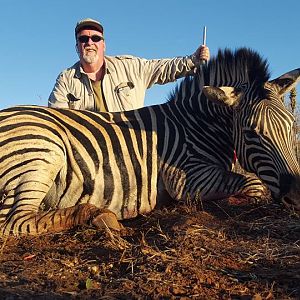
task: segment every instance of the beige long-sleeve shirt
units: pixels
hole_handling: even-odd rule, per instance
[[[105,56],[105,74],[102,83],[102,89],[107,107],[110,112],[130,110],[144,106],[145,90],[156,84],[163,84],[174,81],[179,78],[189,75],[193,75],[198,62],[195,56],[190,56],[173,58],[171,59],[155,59],[151,60],[130,56]],[[94,94],[90,79],[80,65],[79,61],[71,67],[63,71],[57,78],[56,83],[49,97],[48,105],[51,107],[81,109],[96,111],[96,107]]]

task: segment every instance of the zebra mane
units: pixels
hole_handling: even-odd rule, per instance
[[[270,74],[268,68],[268,64],[267,60],[262,58],[257,52],[249,48],[243,47],[235,50],[231,50],[227,48],[223,50],[219,48],[217,55],[211,59],[206,65],[199,67],[195,76],[186,77],[175,89],[170,95],[168,101],[173,101],[176,97],[183,89],[186,90],[194,85],[197,80],[196,86],[201,90],[203,85],[209,85],[217,87],[222,86],[236,86],[242,83],[252,85],[254,82],[257,88],[257,92],[261,91],[263,94],[263,84],[270,79]]]
[[[200,75],[204,76],[205,85],[206,84],[217,86],[227,85],[228,86],[235,86],[236,84],[241,82],[250,84],[255,83],[259,85],[264,83],[270,79],[270,74],[268,68],[268,64],[267,60],[262,58],[257,52],[249,48],[239,48],[233,51],[226,48],[226,49],[218,51],[217,55],[210,60],[206,67],[202,68],[199,68]]]

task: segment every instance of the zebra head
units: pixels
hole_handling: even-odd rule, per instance
[[[300,69],[296,69],[270,81],[268,77],[266,61],[261,60],[257,53],[242,49],[234,54],[230,53],[230,61],[234,65],[229,67],[228,78],[233,71],[238,73],[240,80],[224,82],[225,87],[213,81],[214,86],[204,86],[203,91],[207,99],[223,106],[227,106],[232,113],[233,123],[233,135],[235,148],[240,165],[247,171],[256,174],[269,188],[274,199],[280,200],[286,205],[300,211],[300,170],[295,151],[295,120],[293,115],[288,111],[283,102],[284,95],[292,89],[300,78]],[[226,52],[223,58],[226,62]]]

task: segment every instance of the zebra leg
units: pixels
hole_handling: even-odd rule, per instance
[[[49,232],[59,232],[73,227],[77,225],[86,224],[92,224],[99,228],[106,226],[116,230],[121,228],[118,223],[114,214],[88,203],[72,206],[72,204],[67,208],[52,209],[56,206],[49,207],[49,211],[41,211],[41,205],[45,197],[49,197],[49,192],[55,199],[57,195],[52,188],[57,173],[58,166],[51,168],[36,168],[37,170],[27,172],[21,176],[17,176],[2,187],[0,203],[0,234],[6,235],[10,234],[19,235],[25,234],[36,235]],[[86,203],[90,199],[84,199]]]
[[[1,226],[6,230],[1,233],[5,235],[13,233],[15,235],[37,235],[47,233],[51,233],[60,232],[72,228],[76,226],[85,224],[92,225],[99,229],[108,228],[118,231],[122,230],[122,225],[118,222],[115,214],[107,209],[101,209],[89,203],[85,203],[71,207],[43,212],[37,213],[31,212],[26,214],[16,214]]]
[[[192,184],[187,187],[192,198],[194,198],[200,195],[202,200],[215,200],[227,198],[232,197],[230,196],[241,197],[251,199],[258,201],[267,197],[268,197],[268,192],[267,188],[258,177],[251,175],[244,175],[220,169],[221,168],[211,168],[210,176],[200,176],[195,180],[193,176]]]
[[[50,211],[45,213],[41,213],[33,216],[32,222],[36,225],[35,228],[36,228],[35,232],[30,234],[37,234],[53,232],[58,232],[66,230],[74,227],[80,225],[93,225],[99,229],[109,228],[117,231],[121,231],[122,225],[118,221],[116,215],[108,209],[101,209],[89,203],[85,203],[71,207]]]
[[[267,187],[259,178],[254,175],[243,175],[232,172],[230,172],[230,179],[228,183],[227,183],[230,187],[231,185],[232,192],[231,192],[233,196],[238,196],[243,197],[252,198],[258,201],[261,199],[266,199],[264,198],[271,196]]]
[[[225,170],[215,166],[202,166],[197,170],[185,172],[182,170],[174,170],[169,174],[164,173],[164,182],[167,190],[171,197],[177,200],[192,201],[205,200],[215,200],[227,198],[234,196],[252,198],[256,200],[263,199],[268,196],[268,190],[261,180],[255,176],[249,175],[244,175]]]
[[[118,222],[116,214],[114,213],[108,209],[101,209],[99,214],[93,218],[91,222],[95,227],[99,229],[106,228],[112,229],[116,231],[119,231],[124,228],[122,224]]]

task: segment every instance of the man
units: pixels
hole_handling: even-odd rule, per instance
[[[143,106],[146,89],[150,88],[154,84],[163,84],[174,81],[179,78],[189,75],[193,75],[197,66],[199,66],[201,60],[209,60],[209,49],[205,46],[200,46],[193,55],[185,57],[178,57],[170,59],[155,59],[149,60],[131,56],[105,56],[105,44],[103,27],[98,21],[91,19],[84,19],[77,23],[75,30],[76,47],[80,60],[71,67],[63,71],[58,77],[55,85],[49,97],[48,106],[62,108],[84,109],[94,111],[111,111],[109,112],[121,111],[139,108]]]

